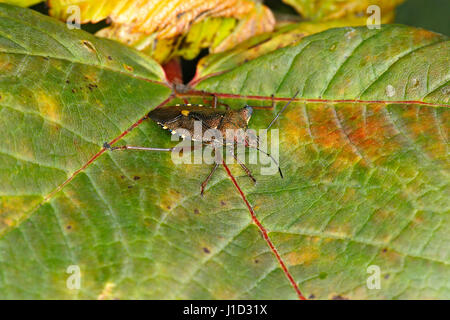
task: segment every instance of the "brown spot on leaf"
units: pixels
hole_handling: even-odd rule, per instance
[[[204,247],[203,250],[205,253],[209,254],[210,252],[210,250],[208,248]]]
[[[138,176],[134,176],[133,179],[134,180],[136,181],[140,179],[140,177]]]
[[[89,83],[88,86],[87,86],[90,91],[94,90],[92,89],[99,87],[95,84]]]

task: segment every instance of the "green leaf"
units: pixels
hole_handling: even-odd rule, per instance
[[[440,104],[448,104],[449,96],[446,89],[448,84],[448,42],[447,37],[420,29],[397,25],[387,25],[379,30],[370,30],[366,28],[342,28],[334,29],[305,38],[296,46],[281,49],[233,69],[211,74],[212,76],[200,82],[196,88],[215,92],[224,92],[232,94],[269,96],[273,94],[291,98],[296,91],[300,90],[299,97],[315,99],[357,99],[366,101],[377,100],[385,101],[416,100]],[[393,87],[394,90],[388,90],[388,86]]]
[[[304,38],[297,45],[277,50],[229,70],[212,73],[197,84],[196,89],[214,92],[227,103],[234,96],[233,103],[251,104],[250,96],[263,101],[255,104],[270,104],[270,94],[290,99],[298,89],[298,102],[292,104],[279,123],[281,162],[286,178],[282,180],[272,177],[258,177],[259,184],[255,189],[243,178],[244,192],[255,207],[257,215],[290,267],[291,272],[305,293],[316,298],[449,298],[449,251],[447,247],[449,229],[449,180],[448,139],[450,82],[449,63],[450,43],[447,37],[422,30],[398,25],[385,25],[379,30],[370,30],[364,27],[333,29]],[[367,268],[370,264],[379,266],[382,274],[381,290],[370,290],[366,288]],[[263,278],[248,297],[270,298],[271,281]],[[253,120],[253,126],[258,129],[268,124],[275,113],[259,112]]]
[[[293,45],[299,41],[303,37],[329,29],[338,27],[366,25],[367,18],[363,17],[356,18],[351,18],[339,19],[323,22],[305,22],[286,24],[279,26],[273,33],[266,33],[251,38],[234,47],[233,49],[214,54],[210,54],[201,59],[198,64],[195,77],[190,84],[194,84],[210,74],[219,73],[232,69],[242,64],[280,48]]]
[[[25,9],[0,5],[0,173],[1,183],[0,210],[0,298],[130,298],[293,299],[297,297],[274,255],[254,223],[244,202],[224,170],[216,171],[202,199],[199,186],[211,169],[208,165],[174,165],[169,154],[146,152],[105,152],[101,147],[104,141],[151,147],[171,147],[170,135],[148,120],[117,141],[124,131],[170,95],[160,67],[137,52],[110,41],[98,39],[81,31],[69,31],[64,25]],[[219,74],[208,74],[195,88],[218,93],[219,99],[237,109],[245,103],[268,105],[272,92],[278,100],[291,98],[299,88],[301,93],[274,126],[280,130],[280,161],[285,177],[260,175],[260,166],[249,166],[259,183],[255,187],[237,164],[230,169],[302,292],[313,298],[449,298],[449,235],[448,169],[449,41],[443,36],[405,26],[383,26],[381,30],[355,29],[334,29],[306,37],[294,46],[280,49]],[[367,266],[378,265],[381,271],[381,290],[367,289]],[[275,114],[275,110],[255,110],[251,128],[265,128]],[[69,290],[67,267],[74,265],[81,268],[81,289]],[[286,102],[277,100],[277,110]],[[194,95],[189,101],[203,100]],[[243,98],[254,94],[258,99]]]

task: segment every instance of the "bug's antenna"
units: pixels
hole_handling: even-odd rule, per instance
[[[273,157],[273,156],[268,153],[264,151],[263,151],[257,147],[248,145],[247,147],[249,148],[253,148],[266,155],[271,158],[273,162],[277,165],[279,173],[282,179],[283,178],[284,178],[280,167],[278,163]]]
[[[298,94],[300,90],[299,89],[291,99],[290,99],[288,103],[283,106],[283,108],[282,108],[271,122],[267,128],[266,130],[269,130],[270,128],[279,117],[281,114],[296,97]]]

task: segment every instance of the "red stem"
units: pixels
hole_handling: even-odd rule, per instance
[[[266,242],[275,256],[283,271],[285,275],[296,292],[300,300],[306,300],[306,299],[301,292],[294,279],[290,273],[288,269],[277,250],[270,239],[266,230],[257,218],[255,213],[252,207],[247,200],[245,195],[238,184],[225,162],[223,162],[223,165],[234,185],[238,190],[250,213],[253,221],[257,226],[262,234],[263,237]]]
[[[349,99],[342,99],[302,98],[298,98],[294,99],[287,97],[274,97],[273,100],[278,101],[286,101],[293,100],[294,102],[313,103],[355,103],[378,104],[400,104],[423,105],[439,107],[449,107],[449,104],[443,104],[427,102],[416,100],[410,100],[412,101],[404,100],[391,101],[387,100],[371,100]],[[246,95],[235,94],[221,93],[215,93],[197,90],[193,90],[183,93],[178,92],[176,96],[204,96],[206,95],[211,96],[215,96],[218,98],[239,98],[253,100],[272,100],[272,96]]]

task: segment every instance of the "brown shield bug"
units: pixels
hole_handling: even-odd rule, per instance
[[[238,110],[232,110],[226,104],[220,103],[226,107],[225,110],[216,108],[217,101],[215,97],[211,107],[199,104],[186,104],[157,108],[148,113],[146,118],[153,120],[164,129],[170,130],[172,134],[177,134],[184,138],[194,141],[199,141],[204,145],[214,145],[217,147],[234,147],[239,144],[243,145],[247,148],[253,148],[266,155],[275,163],[278,168],[279,173],[282,179],[283,175],[280,167],[276,160],[268,153],[259,148],[259,137],[256,135],[256,143],[251,143],[247,136],[242,140],[235,138],[231,141],[224,139],[227,130],[241,130],[245,133],[248,128],[248,124],[253,112],[253,108],[249,104]],[[161,151],[168,152],[176,150],[176,148],[162,148],[131,146],[127,145],[114,147],[110,146],[108,143],[104,143],[104,148],[111,150],[131,150],[154,151]],[[207,130],[212,129],[217,130],[220,138],[196,134],[194,129],[196,122],[200,124],[203,129]],[[253,182],[257,182],[250,171],[236,156],[232,149],[228,148],[228,150]],[[201,184],[201,195],[203,195],[206,186],[211,177],[216,170],[220,162],[216,162],[211,172]],[[294,100],[298,93],[298,91],[283,107],[274,118],[266,129],[268,130],[290,103]],[[266,108],[274,108],[274,98],[272,94],[272,105]],[[188,135],[184,135],[180,132],[188,132]]]

